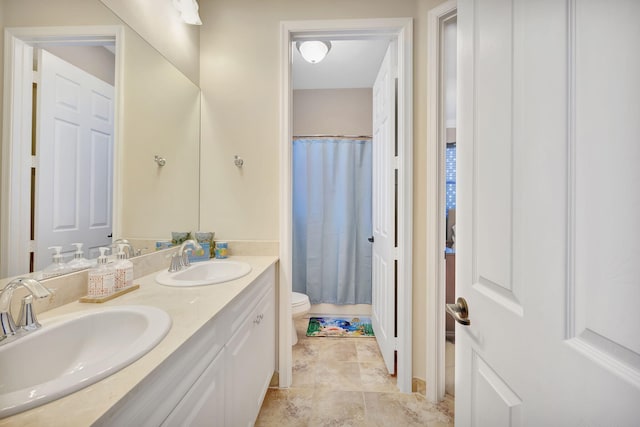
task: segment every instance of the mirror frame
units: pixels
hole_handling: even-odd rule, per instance
[[[9,277],[9,265],[17,265],[23,271],[28,271],[30,246],[30,230],[18,226],[17,218],[30,216],[30,199],[20,198],[20,194],[30,194],[31,178],[30,166],[32,162],[30,150],[17,150],[25,139],[32,140],[31,117],[24,117],[27,110],[24,106],[32,103],[32,93],[16,89],[24,86],[22,79],[22,71],[27,62],[31,64],[31,58],[25,58],[25,45],[34,46],[59,45],[63,44],[76,45],[94,45],[102,42],[115,43],[115,85],[113,154],[114,164],[113,177],[112,228],[114,236],[120,236],[121,218],[120,210],[122,193],[121,138],[123,87],[122,81],[123,75],[124,29],[122,25],[98,26],[18,27],[5,28],[2,157],[2,171],[0,193],[0,244],[0,277]],[[16,206],[10,201],[18,199],[22,201]]]

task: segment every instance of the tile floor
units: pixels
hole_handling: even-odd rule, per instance
[[[299,342],[293,349],[293,383],[290,389],[269,388],[256,423],[256,427],[323,426],[424,426],[428,427],[443,426],[453,426],[453,399],[450,395],[438,405],[430,404],[421,394],[403,394],[398,391],[395,378],[388,375],[374,338],[322,338],[305,336],[308,317],[296,320]]]

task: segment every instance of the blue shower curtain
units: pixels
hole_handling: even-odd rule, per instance
[[[307,294],[313,304],[321,303],[342,304],[371,304],[371,245],[367,240],[372,234],[371,206],[372,188],[372,144],[370,139],[328,138],[301,138],[293,140],[293,290]]]

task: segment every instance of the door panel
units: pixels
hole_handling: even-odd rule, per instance
[[[459,75],[456,292],[468,301],[470,326],[456,325],[456,425],[603,425],[630,426],[638,424],[640,393],[640,315],[633,304],[640,300],[640,244],[634,236],[640,236],[639,158],[640,76],[640,3],[628,0],[579,2],[507,0],[460,0],[458,4]]]
[[[472,417],[475,426],[509,427],[522,425],[521,412],[521,400],[510,388],[507,384],[479,355],[474,353],[473,360],[473,377],[474,389],[473,393],[476,398],[473,403],[472,413]]]
[[[53,221],[52,232],[63,232],[69,230],[74,230],[78,228],[79,190],[78,164],[81,156],[80,152],[80,130],[78,124],[56,119],[53,145],[42,150],[42,154],[54,159],[52,164],[42,164],[42,172],[52,177],[50,188],[48,184],[42,183],[43,187],[41,194],[41,207],[46,205],[45,198],[51,198],[53,209],[52,213]]]
[[[394,224],[395,218],[394,202],[395,198],[395,168],[394,164],[395,128],[395,46],[391,44],[384,58],[373,88],[373,147],[372,154],[373,166],[372,221],[374,238],[372,256],[372,326],[387,368],[392,375],[395,371],[394,361],[395,343],[395,277],[394,258],[395,236]]]

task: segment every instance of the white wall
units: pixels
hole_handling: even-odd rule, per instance
[[[445,124],[446,128],[456,128],[456,108],[457,86],[457,18],[452,18],[445,23],[443,36],[445,49],[443,54],[444,58],[444,87],[445,94],[444,98],[445,120]]]
[[[372,89],[368,88],[358,89],[319,89],[293,90],[293,136],[314,135],[337,135],[372,136]]]
[[[51,53],[55,56],[79,68],[113,86],[115,81],[115,54],[101,46],[49,46],[43,49]]]
[[[424,379],[426,370],[425,341],[426,310],[425,269],[426,209],[425,202],[426,180],[425,172],[426,156],[426,23],[428,11],[442,0],[326,0],[319,2],[292,0],[217,0],[202,1],[200,10],[203,23],[200,36],[201,50],[202,127],[201,146],[201,228],[212,230],[222,239],[275,240],[279,238],[279,101],[279,26],[281,20],[296,20],[395,17],[414,17],[414,263],[413,376]],[[233,165],[234,153],[245,158],[245,167],[240,170]]]
[[[144,39],[148,42],[197,85],[199,81],[199,27],[187,24],[183,22],[178,11],[174,8],[171,0],[100,0]]]

